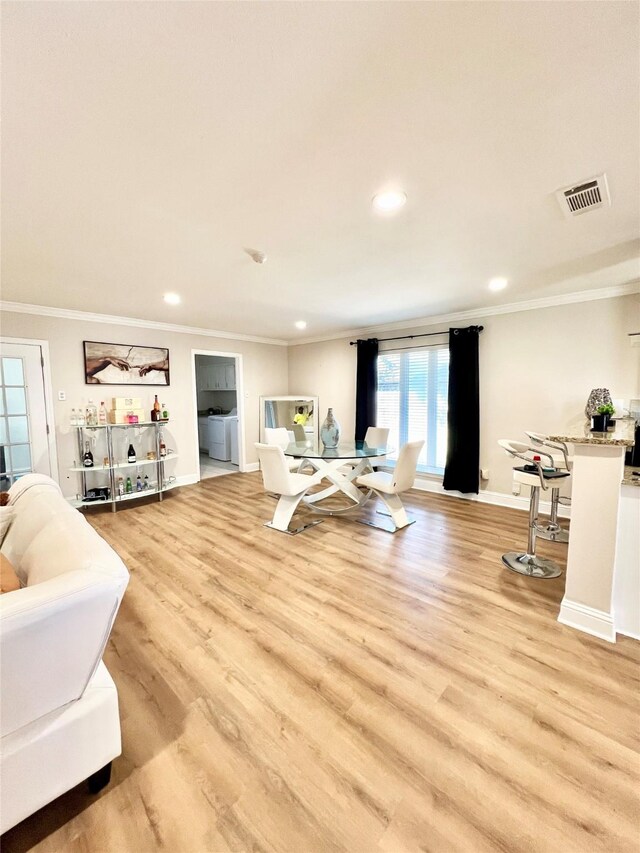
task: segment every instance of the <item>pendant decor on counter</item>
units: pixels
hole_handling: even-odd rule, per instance
[[[333,409],[329,407],[327,415],[320,429],[320,436],[325,448],[336,448],[339,443],[341,428],[333,413]]]
[[[609,390],[605,388],[598,388],[591,391],[585,407],[585,416],[589,419],[596,415],[599,407],[609,404],[612,404],[612,399]]]

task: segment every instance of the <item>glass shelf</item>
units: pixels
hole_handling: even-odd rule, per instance
[[[86,425],[72,425],[71,429],[85,429],[90,430],[112,428],[130,428],[151,426],[166,425],[170,423],[169,419],[168,420],[155,421],[119,424],[110,424]]]
[[[175,481],[165,482],[162,489],[158,489],[156,484],[151,488],[139,491],[134,491],[130,493],[103,500],[92,500],[78,499],[69,502],[76,508],[94,506],[118,504],[138,498],[148,497],[164,493],[174,488],[178,487],[179,483]]]
[[[178,458],[178,453],[167,453],[167,456],[159,459],[149,460],[145,459],[130,463],[117,463],[111,466],[95,465],[90,467],[80,466],[70,467],[68,471],[79,472],[106,471],[141,466],[152,465],[156,465],[159,461],[164,463],[172,460]]]

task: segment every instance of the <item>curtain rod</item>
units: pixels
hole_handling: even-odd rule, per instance
[[[378,339],[379,343],[384,342],[400,340],[405,340],[423,337],[443,335],[447,335],[450,331],[445,329],[445,331],[426,333],[387,338],[385,339]],[[483,331],[484,327],[480,325],[481,326],[472,326],[468,328],[474,328],[481,332]],[[359,341],[350,341],[350,346],[356,345]]]

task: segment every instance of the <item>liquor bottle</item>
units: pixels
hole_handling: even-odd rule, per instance
[[[127,456],[128,462],[132,464],[136,462],[136,453],[132,443],[130,443],[128,450]]]
[[[161,416],[161,409],[160,404],[158,400],[158,396],[154,395],[155,399],[154,400],[153,408],[151,412],[151,421],[156,422],[160,420]]]
[[[70,426],[74,427],[78,425],[78,419],[77,415],[76,410],[75,408],[72,408],[70,418]]]
[[[139,472],[136,478],[136,491],[139,492],[143,490],[143,483],[140,475]]]
[[[77,412],[77,426],[85,426],[86,421],[84,412],[83,412],[82,408],[79,408]]]
[[[168,410],[165,403],[163,403],[162,406],[162,420],[168,421],[169,419],[169,415]]]
[[[167,452],[166,445],[163,436],[162,431],[160,431],[159,438],[159,448],[160,458],[166,458]]]
[[[88,440],[85,443],[85,452],[83,456],[83,466],[87,468],[94,466],[94,461],[93,456],[90,450],[90,444]]]
[[[144,479],[143,488],[144,490],[148,490],[150,487],[149,479],[148,475],[145,475]]]
[[[86,409],[86,426],[98,426],[97,408],[91,399],[89,399]]]
[[[125,491],[124,481],[122,476],[118,477],[117,487],[118,494],[121,498],[124,495]]]
[[[127,494],[131,494],[133,489],[132,486],[132,482],[130,477],[128,476],[126,480],[126,483],[125,490]]]
[[[99,414],[98,416],[100,425],[106,425],[108,420],[107,415],[107,411],[103,400],[100,405]]]

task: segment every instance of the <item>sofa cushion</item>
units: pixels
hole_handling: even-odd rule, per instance
[[[36,535],[22,556],[17,573],[25,585],[30,586],[44,582],[72,570],[89,570],[119,577],[126,568],[116,553],[106,541],[94,530],[81,513],[72,509],[70,513],[61,513],[50,520]]]
[[[14,513],[14,517],[1,547],[2,552],[13,565],[19,577],[26,583],[22,570],[22,557],[29,546],[41,531],[52,521],[67,515],[77,516],[81,518],[80,513],[52,490],[44,489],[34,489],[22,495],[15,505],[10,505]]]

